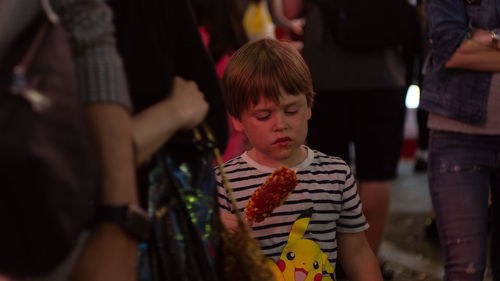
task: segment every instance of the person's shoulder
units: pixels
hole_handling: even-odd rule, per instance
[[[323,166],[326,165],[337,165],[339,166],[348,168],[348,165],[345,160],[341,158],[336,156],[328,155],[318,150],[312,149],[314,156],[314,162]]]
[[[350,168],[348,164],[342,158],[325,154],[317,150],[311,149],[312,153],[312,159],[308,163],[306,167],[302,167],[302,175],[314,175],[314,178],[317,179],[321,177],[325,177],[325,179],[330,179],[335,178],[339,180],[346,180],[352,173]]]

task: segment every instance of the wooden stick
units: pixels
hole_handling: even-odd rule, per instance
[[[213,151],[216,161],[220,171],[224,186],[226,187],[229,192],[229,196],[234,210],[239,219],[240,222],[242,222],[241,216],[241,212],[237,206],[236,201],[234,198],[234,191],[231,186],[228,180],[223,167],[223,164],[221,156],[220,151],[216,146],[214,146]],[[210,129],[206,124],[202,124],[202,126],[208,139],[209,140],[215,142],[215,138],[212,133]]]

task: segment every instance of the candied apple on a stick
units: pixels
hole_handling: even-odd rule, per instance
[[[266,179],[265,183],[255,190],[251,197],[247,202],[245,209],[246,219],[251,222],[261,222],[272,213],[275,208],[282,205],[286,200],[288,196],[298,184],[298,180],[295,172],[284,166],[276,170]]]

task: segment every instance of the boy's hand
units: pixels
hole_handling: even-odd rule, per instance
[[[235,214],[223,213],[220,214],[220,219],[223,224],[226,228],[232,232],[236,231],[236,230],[238,226],[238,220]],[[248,221],[244,220],[244,224],[245,223],[251,227],[253,223]]]
[[[220,214],[220,219],[222,223],[226,228],[232,232],[233,232],[237,229],[238,223],[238,222],[237,218],[235,214],[223,213]]]

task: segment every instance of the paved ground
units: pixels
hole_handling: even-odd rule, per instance
[[[387,262],[388,267],[394,271],[394,281],[407,280],[405,281],[420,280],[425,280],[432,281],[441,279],[443,274],[442,269],[442,256],[438,241],[427,234],[425,230],[425,223],[431,211],[431,205],[426,176],[426,173],[415,173],[413,170],[413,160],[408,160],[402,159],[399,166],[398,177],[395,181],[392,190],[391,204],[389,217],[386,225],[384,241],[380,248],[379,257]]]
[[[427,213],[396,213],[390,215],[384,242],[381,246],[379,257],[387,262],[388,267],[394,271],[394,281],[400,281],[422,280],[433,281],[441,280],[443,274],[442,265],[442,257],[438,241],[428,237],[425,233],[424,229],[425,221],[428,215]]]
[[[433,235],[429,236],[426,232],[425,228],[426,220],[429,216],[431,209],[431,205],[426,176],[425,172],[418,174],[413,172],[413,160],[406,160],[404,159],[400,161],[398,177],[393,186],[392,193],[390,213],[386,226],[384,240],[381,246],[379,254],[379,258],[386,261],[389,268],[394,271],[394,277],[393,281],[435,281],[442,280],[443,272],[443,259],[438,240]],[[485,281],[492,281],[491,277],[487,272]]]

